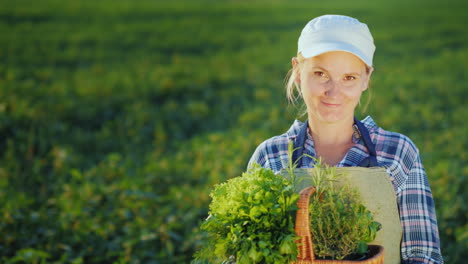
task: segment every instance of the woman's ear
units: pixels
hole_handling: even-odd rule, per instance
[[[370,67],[368,71],[368,78],[370,79],[371,74],[373,73],[374,69],[373,67]]]
[[[295,72],[295,82],[298,84],[300,84],[300,76],[299,65],[299,61],[297,57],[292,57],[291,61],[292,67],[293,72]]]
[[[374,68],[372,67],[370,67],[367,69],[366,76],[365,84],[362,90],[363,91],[367,90],[368,88],[371,76],[374,70]]]

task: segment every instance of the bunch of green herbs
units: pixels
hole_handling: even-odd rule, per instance
[[[358,191],[354,188],[344,179],[343,174],[337,172],[336,168],[325,165],[319,160],[317,160],[312,178],[313,185],[316,187],[316,191],[311,197],[309,209],[311,218],[311,231],[315,254],[318,258],[327,259],[353,259],[365,255],[368,249],[367,244],[375,239],[377,231],[381,228],[381,224],[373,220],[372,214],[362,203]]]
[[[289,263],[297,258],[297,247],[295,243],[296,236],[294,230],[294,217],[299,196],[294,190],[292,182],[280,175],[276,175],[272,170],[266,169],[255,164],[240,177],[236,177],[215,187],[211,194],[210,214],[207,220],[203,223],[201,228],[206,232],[207,236],[203,248],[196,253],[194,263],[225,263],[232,260],[239,264],[250,263]]]

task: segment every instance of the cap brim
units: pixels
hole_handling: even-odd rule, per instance
[[[328,42],[324,42],[326,43],[315,44],[309,48],[306,48],[300,51],[304,58],[309,58],[317,56],[324,53],[335,51],[341,51],[348,52],[356,56],[369,66],[372,67],[372,59],[366,57],[360,50],[353,46],[346,43]]]

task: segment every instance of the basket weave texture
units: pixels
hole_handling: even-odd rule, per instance
[[[357,260],[353,261],[349,260],[316,260],[313,249],[312,236],[310,230],[310,218],[309,209],[310,197],[315,191],[315,187],[311,186],[304,189],[300,192],[300,197],[298,204],[299,209],[296,213],[295,234],[301,238],[297,241],[299,252],[297,260],[294,264],[344,264],[348,263],[353,264],[357,263],[374,264],[383,264],[384,258],[384,248],[377,245],[369,245],[370,255],[373,256],[365,260]]]

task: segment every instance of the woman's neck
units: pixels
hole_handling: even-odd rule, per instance
[[[353,145],[352,136],[354,132],[353,127],[354,122],[353,118],[348,119],[335,123],[322,122],[309,116],[309,127],[311,135],[313,139],[317,157],[321,157],[326,164],[333,166],[339,163]]]
[[[309,117],[309,127],[312,136],[314,140],[314,144],[337,145],[352,142],[352,136],[354,132],[353,128],[354,120],[353,118],[347,119],[339,122],[333,123],[322,122],[314,118]]]

